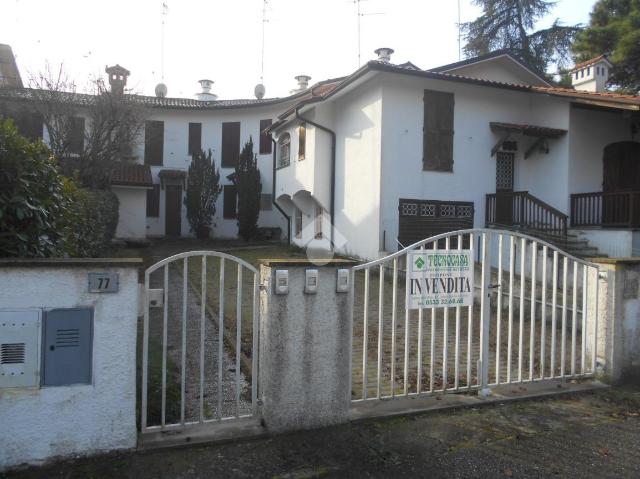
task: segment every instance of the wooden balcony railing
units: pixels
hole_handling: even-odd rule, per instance
[[[486,209],[485,218],[487,226],[512,227],[538,232],[555,240],[562,241],[566,239],[568,218],[565,214],[525,191],[517,192],[503,192],[486,195]]]
[[[589,227],[594,226],[628,228],[640,227],[640,192],[636,191],[626,192],[600,192],[571,194],[571,227]]]

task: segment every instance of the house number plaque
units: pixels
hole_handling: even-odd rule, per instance
[[[93,293],[116,293],[119,289],[119,277],[118,273],[106,272],[102,273],[88,273],[88,292]]]

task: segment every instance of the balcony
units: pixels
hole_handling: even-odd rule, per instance
[[[640,228],[640,191],[622,191],[620,192],[599,192],[572,194],[570,203],[571,215],[571,227],[575,228],[590,227],[617,228]]]

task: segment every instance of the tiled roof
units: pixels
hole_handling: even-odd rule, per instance
[[[590,65],[592,65],[603,59],[608,63],[610,64],[609,60],[607,58],[604,54],[580,63],[576,64],[571,71],[573,72],[573,71],[581,69]]]
[[[491,130],[506,131],[518,133],[528,136],[547,138],[558,138],[566,134],[567,130],[524,124],[518,124],[499,122],[490,122]]]
[[[172,169],[163,169],[159,171],[159,176],[163,178],[178,178],[180,179],[185,177],[186,175],[186,171],[182,170]]]
[[[634,105],[640,105],[640,96],[622,94],[610,92],[591,92],[555,87],[531,87],[532,91],[571,98],[584,99],[613,101],[618,103],[622,103]]]
[[[111,184],[114,186],[128,186],[149,187],[153,186],[153,181],[149,165],[132,164],[130,165],[121,165],[114,170],[111,177]]]

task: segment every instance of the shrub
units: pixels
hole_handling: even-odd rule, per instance
[[[61,235],[60,222],[70,206],[70,200],[65,189],[66,179],[60,174],[57,163],[47,148],[41,141],[31,142],[19,135],[12,121],[0,119],[0,256],[27,257],[45,257],[59,255],[65,253],[61,248]]]
[[[247,241],[257,236],[258,221],[260,206],[260,196],[262,187],[260,176],[260,172],[257,166],[257,155],[253,153],[253,142],[251,136],[249,141],[245,144],[239,159],[233,179],[238,191],[238,225],[240,237]]]
[[[207,152],[201,151],[193,155],[191,163],[189,167],[186,188],[186,195],[184,201],[187,211],[187,218],[190,224],[191,232],[194,232],[198,238],[205,238],[209,236],[209,232],[216,210],[216,201],[221,191],[219,170],[216,169],[211,150]]]

